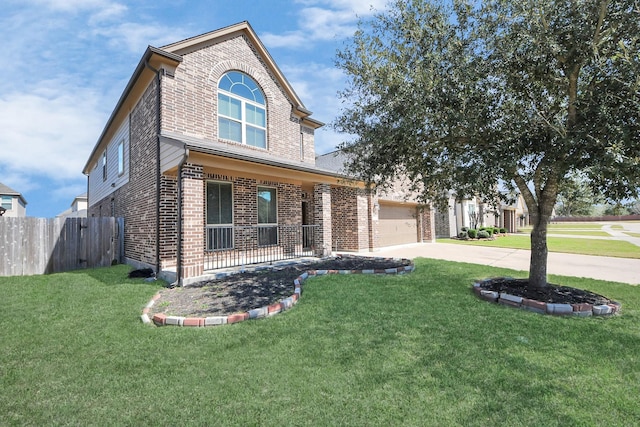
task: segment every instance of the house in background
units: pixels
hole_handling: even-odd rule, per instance
[[[313,118],[248,23],[244,22],[158,48],[147,47],[96,144],[82,172],[88,176],[88,216],[124,216],[125,259],[132,265],[150,267],[179,281],[200,276],[207,270],[292,257],[329,254],[334,248],[351,251],[369,251],[398,241],[385,238],[380,226],[395,221],[413,221],[412,235],[401,242],[433,240],[432,215],[428,208],[418,210],[416,204],[384,199],[364,191],[364,183],[352,181],[337,171],[317,165],[313,133],[324,124]]]
[[[55,217],[62,218],[83,217],[87,217],[87,193],[83,193],[83,194],[76,196],[71,204],[70,208],[59,214]]]
[[[373,214],[372,219],[375,232],[372,237],[376,240],[371,244],[375,248],[422,242],[433,242],[435,238],[434,219],[434,212],[430,207],[419,203],[415,194],[407,190],[408,184],[397,180],[390,188],[384,191],[376,191],[368,196],[362,189],[359,197],[370,197],[373,208]],[[357,204],[357,200],[351,201],[346,200],[346,203],[336,204],[332,207],[332,217],[337,219],[332,223],[333,251],[346,251],[353,250],[349,243],[352,230],[347,223],[339,220],[343,216],[340,210]],[[344,170],[347,159],[346,155],[340,150],[321,155],[316,157],[316,166],[333,172],[340,175],[346,176]]]
[[[508,233],[516,233],[519,227],[529,225],[528,212],[523,197],[519,194],[514,204],[501,203],[497,208],[488,203],[484,202],[477,197],[459,199],[455,193],[450,190],[448,200],[448,208],[444,210],[436,208],[435,215],[435,233],[438,238],[444,238],[455,237],[461,232],[463,227],[470,228],[476,228],[484,226],[491,226],[505,228]]]
[[[1,183],[0,184],[0,214],[5,217],[26,217],[26,207],[27,203],[22,194]]]

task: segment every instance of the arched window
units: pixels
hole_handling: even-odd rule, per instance
[[[263,93],[252,78],[238,71],[231,71],[224,74],[218,83],[218,132],[220,138],[244,144],[267,149],[266,132],[266,106]]]

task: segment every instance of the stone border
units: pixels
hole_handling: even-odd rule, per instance
[[[302,284],[307,278],[330,274],[403,274],[407,272],[411,272],[416,268],[411,260],[409,265],[400,267],[385,269],[357,270],[310,270],[303,273],[293,281],[294,288],[294,292],[291,296],[271,305],[247,311],[247,312],[223,316],[196,317],[168,316],[163,313],[156,313],[151,320],[148,315],[156,301],[161,298],[161,292],[156,293],[144,308],[141,317],[144,324],[154,324],[157,326],[188,326],[195,327],[216,326],[236,323],[251,319],[257,319],[275,315],[291,308],[299,301],[302,293]],[[373,258],[376,259],[390,260],[392,258]],[[406,261],[405,259],[399,259],[393,258],[393,260]]]
[[[494,291],[482,289],[482,284],[495,279],[486,279],[474,283],[472,288],[475,295],[484,300],[512,307],[519,308],[541,314],[560,315],[573,315],[581,317],[613,315],[619,313],[621,309],[621,303],[612,300],[610,304],[604,305],[595,305],[586,303],[574,304],[566,304],[548,303]]]

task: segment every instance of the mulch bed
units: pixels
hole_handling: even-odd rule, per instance
[[[173,316],[195,317],[224,316],[244,312],[269,305],[291,296],[294,291],[294,280],[303,273],[310,270],[369,270],[393,268],[409,265],[411,261],[405,260],[348,256],[343,256],[310,263],[304,263],[276,269],[238,273],[221,278],[203,281],[183,287],[163,290],[160,297],[151,308],[150,317],[157,313],[163,313]]]
[[[598,294],[585,290],[569,287],[549,284],[544,288],[536,288],[528,286],[528,279],[499,278],[483,281],[480,287],[484,290],[495,291],[542,302],[558,304],[580,304],[585,303],[595,305],[606,305],[612,303],[612,300]]]

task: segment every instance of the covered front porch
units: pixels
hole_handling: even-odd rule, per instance
[[[205,233],[204,270],[208,271],[231,267],[273,262],[296,258],[323,256],[322,245],[319,237],[320,225],[293,225],[261,226],[228,226],[206,225]]]

